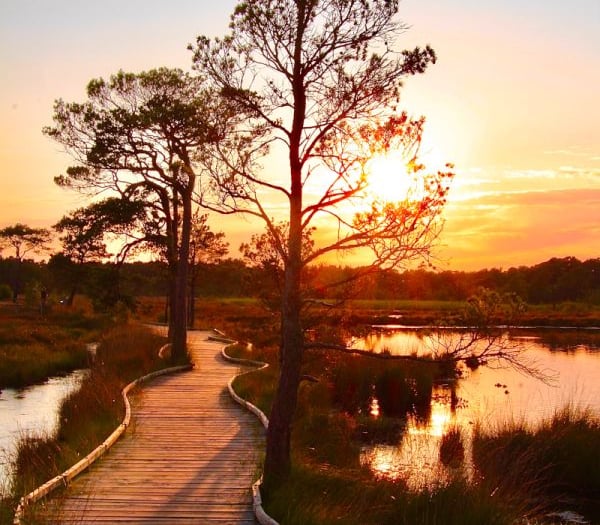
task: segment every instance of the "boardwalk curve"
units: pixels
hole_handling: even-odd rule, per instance
[[[219,354],[224,343],[207,340],[208,332],[189,332],[187,342],[196,367],[191,371],[156,379],[132,399],[132,422],[122,439],[90,471],[74,481],[61,499],[58,509],[54,503],[47,505],[46,520],[53,523],[177,524],[254,524],[251,490],[263,443],[263,431],[256,419],[233,402],[225,386],[237,367],[224,362]]]

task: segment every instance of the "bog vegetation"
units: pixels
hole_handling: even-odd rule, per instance
[[[428,523],[490,523],[507,524],[523,517],[550,513],[565,503],[590,518],[598,519],[599,464],[594,452],[599,449],[600,424],[590,414],[567,409],[534,429],[518,425],[489,431],[477,430],[474,441],[474,460],[481,478],[475,485],[459,476],[450,482],[413,493],[403,481],[377,478],[360,462],[360,449],[364,444],[397,442],[405,428],[404,419],[409,412],[427,419],[431,404],[432,385],[440,378],[448,378],[455,369],[447,363],[387,362],[336,353],[309,352],[305,361],[292,442],[294,466],[290,480],[266,496],[267,510],[284,523]],[[119,390],[132,378],[161,365],[154,356],[164,340],[127,325],[103,336],[92,371],[79,392],[66,400],[61,410],[62,425],[57,436],[24,436],[15,463],[18,474],[13,490],[15,495],[22,494],[74,463],[110,433],[122,418]],[[240,340],[253,342],[230,350],[235,355],[270,361],[271,368],[239,378],[235,385],[239,392],[269,413],[278,376],[277,331],[279,316],[252,299],[225,299],[200,300],[195,323],[202,328],[218,328]],[[106,327],[107,317],[94,317],[79,310],[64,312],[59,305],[43,319],[35,309],[15,314],[14,305],[7,304],[4,311],[18,329],[13,333],[12,342],[18,339],[31,343],[31,337],[63,342],[69,334],[85,341],[97,339],[99,327]],[[429,315],[437,319],[463,304],[356,301],[352,307],[332,313],[325,309],[314,312],[314,330],[354,329],[359,322],[385,318],[391,306],[404,308],[418,319]],[[439,459],[450,464],[462,461],[462,437],[456,428],[442,439]],[[139,299],[138,316],[153,321],[164,314],[164,297]],[[372,397],[378,397],[380,416],[375,418],[368,413]],[[4,502],[7,521],[14,501]],[[52,356],[52,345],[41,355]],[[466,503],[457,509],[457,499]]]
[[[579,260],[572,257],[552,259],[530,267],[516,267],[505,270],[489,269],[471,272],[414,270],[385,272],[368,277],[352,289],[350,297],[354,300],[388,302],[387,308],[401,301],[409,301],[412,308],[416,301],[438,301],[448,303],[435,305],[440,308],[451,306],[451,301],[464,301],[482,287],[500,292],[514,292],[531,305],[548,305],[552,307],[538,317],[583,314],[588,306],[600,306],[600,259]],[[167,293],[167,265],[160,262],[145,263],[132,262],[123,264],[117,273],[111,264],[85,263],[79,274],[80,293],[88,297],[99,311],[120,301],[133,306],[137,297],[164,297]],[[227,259],[223,261],[197,264],[195,294],[200,297],[238,297],[260,298],[272,284],[268,269],[251,266],[242,260]],[[52,258],[49,263],[40,263],[29,260],[23,262],[20,292],[32,306],[38,306],[41,286],[46,287],[54,304],[67,300],[71,291],[69,274]],[[336,298],[336,291],[323,288],[323,282],[343,281],[354,269],[335,266],[319,266],[309,269],[307,277],[312,292],[318,298]],[[0,301],[10,299],[15,260],[8,258],[0,259]]]
[[[600,444],[600,420],[589,412],[568,406],[533,428],[514,421],[489,430],[477,425],[473,440],[473,478],[468,480],[461,468],[465,457],[463,437],[459,428],[449,428],[440,441],[440,462],[454,468],[454,477],[416,491],[401,478],[387,479],[375,474],[360,462],[361,445],[377,443],[398,443],[404,431],[406,415],[427,419],[431,405],[432,383],[451,372],[445,364],[405,363],[382,363],[363,356],[310,354],[305,363],[297,413],[294,424],[293,441],[294,467],[290,479],[266,495],[266,510],[283,524],[457,524],[486,524],[545,523],[544,518],[567,508],[584,516],[593,523],[599,522],[600,462],[596,452]],[[277,375],[278,361],[274,345],[264,334],[259,345],[238,345],[228,350],[233,355],[271,362],[271,368],[239,377],[234,384],[239,393],[253,402],[268,414]],[[246,316],[224,316],[237,323],[227,327],[242,339],[257,319],[252,320],[246,310]],[[378,398],[378,417],[372,417],[369,401]]]
[[[12,513],[20,497],[69,468],[105,440],[120,423],[125,413],[120,390],[133,379],[165,366],[165,361],[158,358],[158,349],[166,342],[165,338],[138,324],[115,322],[114,317],[88,315],[77,309],[73,312],[59,312],[40,318],[39,312],[21,309],[17,314],[12,304],[2,309],[2,339],[0,343],[2,370],[8,384],[29,384],[59,372],[65,372],[74,368],[89,367],[89,371],[79,388],[62,401],[59,414],[59,427],[56,435],[44,435],[28,434],[21,436],[14,453],[9,459],[14,473],[8,496],[0,502],[0,523],[12,523]],[[96,341],[95,358],[91,357],[82,341]],[[3,366],[13,353],[19,356],[8,363],[16,369]],[[80,344],[69,342],[73,337],[81,340]]]
[[[90,354],[86,347],[89,343],[96,340],[101,329],[106,326],[106,318],[88,316],[80,311],[70,312],[58,309],[51,314],[41,317],[37,308],[16,308],[11,304],[0,304],[0,389],[9,387],[17,388],[43,381],[49,377],[64,374],[75,369],[88,367]]]

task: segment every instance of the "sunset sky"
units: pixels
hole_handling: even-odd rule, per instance
[[[402,106],[412,114],[428,117],[424,158],[455,162],[457,175],[446,214],[446,226],[438,251],[443,269],[465,270],[535,264],[554,256],[600,257],[600,2],[596,0],[503,0],[404,0],[401,4],[401,19],[411,26],[402,40],[405,46],[432,44],[440,60],[423,76],[406,80]],[[191,54],[185,47],[200,34],[215,36],[226,33],[229,14],[237,2],[196,0],[105,0],[101,2],[66,0],[2,0],[0,8],[0,228],[16,222],[48,227],[69,210],[86,204],[79,196],[56,187],[52,180],[70,164],[70,158],[40,132],[43,126],[51,124],[53,100],[83,101],[86,83],[92,78],[111,75],[121,69],[135,72],[161,66],[190,68]],[[232,218],[212,222],[215,229],[224,229],[234,250],[253,230],[248,223]]]

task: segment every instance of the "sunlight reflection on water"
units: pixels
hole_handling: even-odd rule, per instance
[[[11,464],[10,460],[14,453],[17,441],[23,436],[55,433],[58,423],[58,411],[62,400],[79,386],[82,380],[88,372],[87,370],[77,370],[64,377],[52,377],[43,384],[33,385],[20,390],[10,389],[5,389],[0,392],[0,494],[9,482]]]
[[[549,385],[510,369],[492,369],[481,367],[474,371],[466,371],[463,377],[457,381],[434,386],[429,417],[425,421],[412,415],[408,415],[406,429],[396,445],[380,444],[364,446],[361,451],[361,463],[369,466],[376,475],[390,479],[404,479],[410,488],[417,489],[445,482],[452,476],[459,475],[469,479],[473,477],[472,448],[473,427],[478,424],[485,428],[492,428],[507,422],[523,422],[533,425],[569,404],[590,410],[600,416],[600,352],[596,344],[572,343],[564,347],[544,345],[537,332],[518,337],[528,357],[535,360],[538,366],[558,373],[558,383]],[[428,332],[407,331],[379,331],[358,342],[377,351],[387,350],[393,353],[427,354],[431,345]],[[452,428],[459,428],[464,446],[464,461],[456,468],[445,466],[440,460],[440,445],[442,438]],[[379,417],[379,407],[374,399],[371,406],[371,416]]]

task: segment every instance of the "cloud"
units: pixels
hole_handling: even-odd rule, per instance
[[[570,166],[562,166],[558,169],[562,176],[564,173],[573,177],[600,177],[600,168],[586,168]]]
[[[555,170],[550,169],[542,170],[536,170],[531,169],[527,170],[509,170],[505,171],[504,176],[509,179],[551,179],[556,178],[558,174]]]
[[[571,255],[583,258],[597,257],[600,244],[600,188],[587,188],[566,190],[507,192],[481,196],[449,204],[446,215],[447,221],[442,237],[444,245],[443,253],[450,259],[452,267],[459,269],[475,269],[487,266],[508,266],[537,263],[550,257]]]

